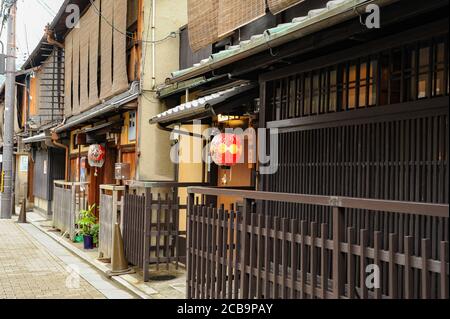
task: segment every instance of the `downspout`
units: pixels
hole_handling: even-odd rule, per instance
[[[30,111],[30,100],[31,94],[30,90],[31,86],[31,74],[27,74],[25,78],[26,87],[27,101],[25,116],[25,133],[28,133],[28,123]]]
[[[156,50],[156,41],[155,43],[156,35],[156,0],[152,0],[152,17],[151,26],[152,32],[151,36],[152,46],[152,90],[155,89],[156,85],[156,64],[155,66],[156,60],[156,56],[155,58]]]

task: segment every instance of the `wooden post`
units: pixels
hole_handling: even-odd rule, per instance
[[[111,238],[112,242],[111,247],[111,252],[113,252],[115,251],[114,242],[114,234],[115,226],[118,220],[117,217],[118,206],[117,199],[118,195],[118,191],[113,187],[112,195],[112,199],[111,226]],[[120,228],[121,230],[121,232],[123,232],[122,228]],[[100,191],[101,192],[102,192],[101,188]]]
[[[428,271],[429,271],[428,265],[428,261],[430,257],[431,243],[432,242],[428,239],[422,239],[422,269],[421,273],[422,287],[422,299],[429,299],[430,297],[430,283]]]
[[[448,299],[449,295],[449,285],[447,273],[447,263],[449,251],[448,246],[448,242],[446,242],[442,241],[440,247],[440,278],[441,292],[441,296],[440,294],[441,299]]]
[[[340,299],[340,297],[343,292],[343,287],[342,273],[341,252],[340,245],[343,239],[344,223],[344,217],[345,209],[338,207],[334,207],[333,210],[333,293],[335,299]]]
[[[240,295],[240,299],[247,299],[248,297],[249,282],[246,279],[246,266],[248,262],[248,255],[246,252],[248,244],[247,235],[247,228],[251,207],[251,200],[244,197],[244,203],[242,215],[242,225],[240,255],[241,253],[241,272],[240,291],[241,289]]]
[[[71,187],[71,208],[69,214],[70,225],[66,225],[69,227],[69,235],[71,240],[73,240],[75,236],[74,232],[75,230],[75,225],[77,221],[77,214],[76,209],[77,211],[76,200],[76,187],[75,183],[72,183],[70,187]]]
[[[152,198],[151,188],[145,188],[145,215],[144,220],[145,220],[144,224],[143,249],[143,270],[144,282],[149,282],[149,274],[148,267],[149,269],[150,247],[150,237],[151,225],[152,221],[151,220]]]
[[[117,215],[118,211],[118,190],[114,187],[113,186],[112,199],[112,213],[113,211],[112,218],[112,225],[115,225],[118,221]]]
[[[186,245],[186,253],[187,251],[186,258],[187,271],[186,282],[186,293],[187,299],[192,299],[191,281],[192,279],[192,271],[193,271],[191,263],[192,258],[191,257],[191,245],[190,245],[192,238],[190,223],[190,218],[194,204],[195,200],[195,194],[191,193],[189,193],[188,198],[188,204],[186,216],[186,228],[187,232]]]
[[[374,234],[374,263],[380,270],[382,269],[381,260],[381,253],[382,245],[381,247],[382,239],[382,232],[378,231],[377,230]],[[380,286],[379,288],[374,287],[374,293],[375,299],[381,299],[382,297],[382,292],[381,288],[382,278],[378,278],[375,279],[380,281],[378,282]],[[381,274],[379,274],[380,276],[381,277]]]
[[[397,270],[395,260],[397,250],[398,236],[395,234],[390,234],[389,237],[389,294],[391,299],[397,299],[398,297],[397,284]]]
[[[360,245],[361,249],[360,254],[360,279],[361,295],[361,299],[368,299],[368,292],[365,280],[366,276],[366,268],[367,264],[366,255],[366,250],[368,246],[368,231],[365,229],[360,231]]]
[[[120,209],[120,226],[122,234],[123,236],[124,228],[124,216],[125,212],[124,207],[125,199],[125,191],[123,191],[123,193],[120,199],[120,205],[119,203]]]

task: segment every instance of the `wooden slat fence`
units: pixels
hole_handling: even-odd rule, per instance
[[[154,195],[150,188],[145,188],[145,194],[140,195],[133,192],[126,192],[124,196],[123,221],[123,232],[126,257],[130,263],[143,269],[144,281],[149,281],[149,264],[156,264],[157,270],[162,264],[169,270],[170,264],[175,263],[177,270],[180,262],[184,262],[186,254],[179,249],[179,241],[181,235],[186,235],[186,232],[179,231],[179,211],[181,207],[179,203],[179,199],[173,190],[170,194],[160,195],[162,194]]]
[[[430,238],[422,238],[418,241],[412,236],[391,231],[385,240],[382,232],[369,223],[366,228],[357,230],[348,223],[348,209],[366,208],[370,216],[378,216],[380,211],[399,216],[408,214],[415,216],[417,221],[426,221],[426,217],[434,217],[448,226],[448,205],[387,201],[363,199],[260,192],[253,192],[198,188],[191,188],[189,198],[187,280],[187,298],[226,298],[230,299],[291,298],[338,298],[343,299],[366,298],[448,298],[449,276],[448,236],[438,243],[437,247],[432,247]],[[332,215],[328,221],[319,223],[309,218],[284,218],[269,214],[261,214],[254,200],[269,200],[331,207]],[[236,210],[232,207],[228,210],[205,205],[199,202],[198,196],[194,204],[195,195],[220,196],[241,196],[245,198],[243,208]],[[386,225],[387,231],[394,229],[392,222]],[[378,270],[379,281],[371,280]],[[420,250],[414,250],[414,245],[418,242]]]
[[[88,207],[87,199],[88,189],[87,191],[88,183],[76,183],[59,181],[55,181],[54,184],[53,209],[53,227],[59,230],[64,234],[68,235],[70,239],[74,239],[76,235],[76,224],[80,210]]]

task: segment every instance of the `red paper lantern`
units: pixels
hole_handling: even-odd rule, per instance
[[[88,158],[89,164],[91,167],[102,168],[105,162],[106,151],[105,149],[102,145],[96,144],[89,146]]]
[[[236,165],[240,161],[242,154],[242,145],[240,137],[235,134],[226,133],[222,133],[214,137],[211,143],[210,150],[210,154],[214,163],[220,166],[224,166],[228,167]]]

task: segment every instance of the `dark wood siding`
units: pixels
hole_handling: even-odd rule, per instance
[[[336,64],[331,61],[321,69],[309,68],[305,60],[305,71],[265,82],[265,114],[268,126],[281,128],[279,139],[280,170],[275,174],[265,177],[264,190],[279,192],[310,194],[438,203],[448,203],[448,96],[449,92],[448,41],[446,37],[433,37],[428,40],[413,43],[396,48],[379,52]],[[285,207],[280,210],[289,213],[296,207]]]
[[[191,67],[196,63],[199,63],[203,59],[208,58],[212,53],[212,44],[196,52],[192,52],[189,42],[189,38],[188,29],[189,28],[185,27],[180,30],[180,57],[179,55],[180,70]]]
[[[235,32],[233,44],[239,44],[240,41],[248,40],[254,35],[261,34],[267,29],[275,27],[277,24],[277,17],[271,14],[272,13],[267,13],[266,15],[244,26]]]
[[[56,149],[42,150],[43,149],[36,151],[33,184],[33,195],[42,199],[50,201],[53,199],[53,182],[56,180],[63,180],[65,176],[65,156],[64,152]],[[46,166],[46,174],[44,174],[44,170],[45,162],[47,162]]]
[[[252,35],[261,34],[266,30],[272,28],[282,23],[290,23],[295,18],[307,15],[310,10],[326,7],[326,5],[329,0],[318,0],[316,1],[306,1],[298,4],[276,15],[274,15],[269,11],[262,17],[244,26],[237,30],[233,34],[232,41],[234,45],[236,45],[243,41],[250,39]]]
[[[49,200],[53,200],[53,185],[55,180],[65,180],[65,166],[66,162],[65,157],[65,152],[62,150],[53,148],[49,150],[50,154],[50,174],[48,183],[49,191]]]
[[[278,192],[380,199],[436,203],[448,203],[448,146],[449,126],[447,114],[408,119],[356,125],[344,125],[336,127],[328,127],[280,134],[279,140],[280,146],[280,165],[277,174],[267,176],[266,190]],[[286,213],[294,207],[284,207]]]
[[[48,200],[49,196],[48,181],[48,160],[49,158],[47,150],[39,150],[36,152],[35,163],[35,167],[33,183],[34,183],[33,188],[34,196],[39,198]],[[47,174],[44,174],[44,167],[47,166]]]

